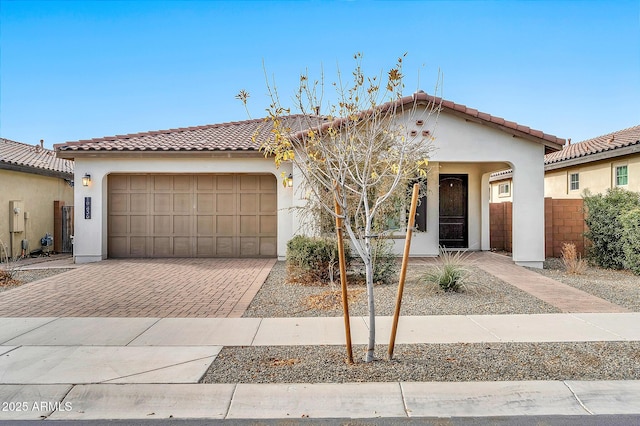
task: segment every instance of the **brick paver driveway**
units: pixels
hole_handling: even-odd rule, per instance
[[[0,293],[0,317],[226,317],[240,317],[257,292],[275,263],[275,259],[143,259],[123,260],[109,259],[24,285],[15,289]]]

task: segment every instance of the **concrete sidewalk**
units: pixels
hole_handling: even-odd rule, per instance
[[[334,418],[543,415],[640,414],[640,381],[554,381],[438,383],[393,382],[385,383],[308,384],[197,384],[223,346],[304,345],[343,345],[344,341],[342,317],[329,318],[0,318],[0,401],[7,407],[0,407],[0,420],[35,419],[115,419],[190,418],[232,419],[243,418]],[[640,313],[593,314],[576,314],[401,317],[396,343],[631,341],[640,341]],[[353,344],[366,342],[368,324],[364,317],[352,317]],[[391,317],[378,317],[376,334],[387,344]]]

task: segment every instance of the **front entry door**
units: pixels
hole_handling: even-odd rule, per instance
[[[468,248],[468,175],[456,174],[441,174],[439,178],[439,244],[444,247],[449,248]]]

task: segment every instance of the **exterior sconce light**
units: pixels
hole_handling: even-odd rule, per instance
[[[293,187],[293,177],[291,173],[286,177],[285,177],[283,181],[283,185],[286,187],[291,188]]]
[[[82,177],[82,185],[86,187],[89,186],[89,185],[91,181],[91,175],[87,173]]]

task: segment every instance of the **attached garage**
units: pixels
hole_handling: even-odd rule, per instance
[[[274,174],[109,174],[108,179],[108,256],[114,258],[169,257],[277,257],[277,183]]]

